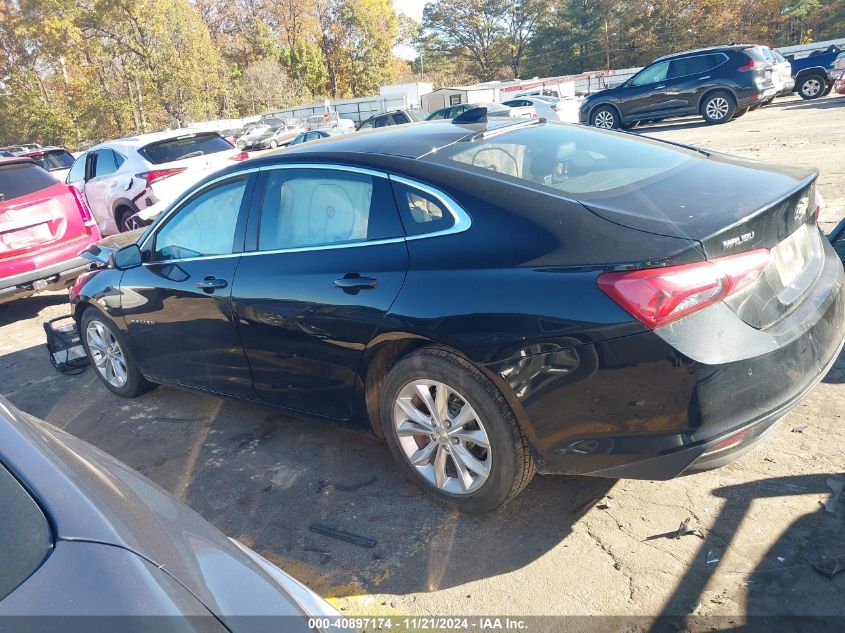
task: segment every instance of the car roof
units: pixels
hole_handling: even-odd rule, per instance
[[[118,145],[131,148],[139,148],[155,142],[167,140],[195,134],[220,134],[214,130],[200,130],[188,128],[182,128],[182,129],[142,134],[126,137],[108,140],[91,147],[89,151]]]
[[[18,156],[0,157],[0,166],[19,163],[28,163],[35,164],[32,158],[24,155]]]
[[[752,44],[732,44],[730,45],[719,45],[697,49],[693,49],[656,58],[653,62],[669,60],[691,55],[717,52],[738,51],[757,46]]]

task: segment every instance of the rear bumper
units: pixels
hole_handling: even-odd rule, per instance
[[[0,279],[0,303],[32,294],[41,290],[52,290],[61,289],[67,286],[77,277],[91,268],[91,262],[80,257],[76,257],[70,260],[5,278]]]
[[[517,412],[540,472],[661,480],[722,465],[749,449],[775,422],[798,404],[828,372],[845,344],[845,272],[832,250],[826,246],[826,264],[812,295],[794,312],[795,324],[801,324],[800,330],[778,339],[773,327],[770,348],[749,348],[748,335],[733,336],[726,321],[714,323],[714,316],[701,312],[704,322],[688,317],[679,338],[687,343],[687,354],[660,332],[650,331],[602,342],[536,355],[488,366],[506,382],[522,406]],[[710,351],[706,362],[695,360],[695,346]]]

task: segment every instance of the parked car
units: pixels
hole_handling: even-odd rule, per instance
[[[158,203],[167,204],[188,187],[212,172],[230,163],[248,158],[247,153],[235,148],[216,132],[174,130],[108,141],[95,146],[74,161],[66,180],[82,191],[103,236],[137,228],[138,212]]]
[[[77,256],[84,249],[101,238],[89,209],[76,189],[58,180],[28,157],[0,157],[0,302],[29,295],[40,290],[64,288],[80,274],[90,268],[90,262]]]
[[[521,107],[530,106],[534,108],[537,116],[553,121],[560,121],[573,123],[577,123],[579,119],[578,112],[580,107],[584,100],[578,97],[571,97],[559,98],[543,96],[530,96],[526,97],[519,97],[502,103],[509,107]]]
[[[341,129],[348,132],[355,131],[355,122],[350,119],[341,117],[337,112],[326,112],[308,117],[305,122],[306,129],[310,131],[316,130],[335,129]]]
[[[418,109],[405,109],[401,110],[396,110],[371,116],[360,123],[358,130],[390,126],[422,121],[428,116],[428,112]]]
[[[772,82],[776,92],[776,96],[789,95],[794,92],[795,81],[792,76],[791,64],[785,59],[781,53],[766,46],[759,47],[766,60],[772,65]]]
[[[724,123],[745,113],[748,109],[774,96],[775,90],[772,80],[772,68],[755,45],[731,45],[690,51],[659,58],[619,86],[595,93],[588,97],[580,109],[580,122],[604,128],[626,128],[647,120],[660,120],[679,116],[700,115],[709,124]]]
[[[328,129],[315,130],[300,133],[289,142],[288,147],[294,146],[312,141],[340,136],[349,132],[344,128],[330,128]]]
[[[832,73],[833,66],[841,51],[838,46],[832,45],[826,49],[813,51],[805,57],[797,58],[793,55],[786,55],[786,59],[791,65],[792,75],[795,80],[795,89],[802,98],[808,100],[818,98],[828,94],[832,89],[835,78]]]
[[[0,148],[1,149],[8,152],[14,156],[24,155],[28,152],[36,150],[42,147],[38,144],[22,144],[20,145],[13,145]]]
[[[24,155],[32,158],[35,163],[46,170],[51,172],[58,180],[64,181],[74,161],[74,157],[65,148],[59,147],[43,147],[37,150],[28,151]]]
[[[236,147],[241,150],[250,149],[254,147],[259,139],[263,138],[271,134],[273,129],[271,126],[265,124],[250,127],[246,133],[236,138]]]
[[[748,448],[822,379],[845,341],[845,271],[816,226],[816,172],[738,159],[648,138],[539,120],[489,120],[470,126],[440,122],[399,126],[294,148],[228,168],[187,191],[135,244],[90,255],[103,267],[73,285],[70,297],[83,339],[105,387],[122,397],[135,397],[159,382],[243,398],[325,418],[368,422],[412,478],[440,501],[466,511],[488,511],[515,497],[536,471],[622,478],[664,479],[722,464]],[[118,370],[108,373],[109,360],[118,357]]]
[[[499,103],[485,102],[478,102],[480,103],[460,104],[444,107],[430,114],[426,119],[430,121],[435,120],[451,120],[469,110],[481,107],[487,108],[487,116],[497,118],[522,118],[520,117],[532,118],[530,111],[519,111]]]
[[[303,126],[299,125],[285,125],[283,124],[274,129],[269,135],[263,137],[257,142],[257,146],[261,149],[275,149],[278,147],[287,145],[292,140],[303,131]]]
[[[340,614],[320,597],[248,547],[224,535],[181,502],[132,469],[94,447],[41,420],[24,414],[0,397],[0,504],[4,508],[3,533],[0,545],[4,573],[0,574],[0,619],[33,623],[62,617],[62,631],[100,630],[94,623],[95,616],[110,616],[130,630],[150,630],[147,623],[159,616],[152,630],[239,633],[277,630],[306,632],[316,630],[309,623],[314,617],[337,618]]]
[[[834,89],[837,94],[845,94],[845,71],[842,71],[836,79],[834,83]]]

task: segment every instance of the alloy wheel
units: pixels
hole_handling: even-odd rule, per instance
[[[730,105],[725,97],[716,97],[707,102],[705,110],[708,117],[713,120],[721,120],[727,115],[730,109]]]
[[[805,81],[802,87],[802,92],[805,96],[809,97],[813,97],[817,95],[822,91],[822,87],[821,83],[818,79],[812,78]]]
[[[613,129],[615,121],[614,114],[606,110],[602,110],[596,114],[594,121],[594,126],[605,129]]]
[[[97,370],[106,381],[117,389],[121,388],[126,384],[128,377],[126,362],[123,351],[114,335],[100,321],[91,321],[86,330],[86,339],[91,356]]]
[[[442,491],[456,495],[470,494],[482,487],[489,477],[492,458],[488,434],[481,420],[469,402],[458,392],[442,382],[420,379],[407,384],[400,391],[394,403],[393,422],[400,448],[411,465],[428,484]]]

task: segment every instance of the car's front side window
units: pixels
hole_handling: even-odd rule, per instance
[[[654,64],[645,69],[633,78],[630,85],[634,87],[644,86],[650,84],[666,80],[669,68],[669,61],[665,61]]]
[[[232,253],[239,214],[248,178],[244,176],[215,186],[200,193],[191,199],[170,218],[155,235],[152,261],[161,261],[215,255],[226,255]]]
[[[362,173],[329,169],[303,169],[274,169],[267,177],[259,229],[258,249],[262,251],[336,245],[402,236],[402,230],[388,182],[385,178]]]
[[[66,179],[66,182],[71,183],[82,182],[85,178],[85,170],[88,157],[88,153],[84,153],[76,159],[71,168]]]
[[[118,169],[119,165],[117,161],[115,153],[109,149],[105,149],[96,151],[95,170],[94,177],[100,177],[113,173]]]

